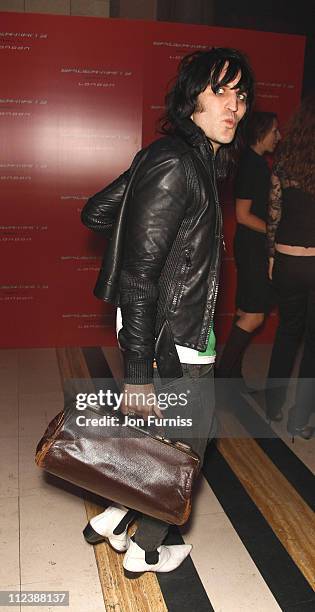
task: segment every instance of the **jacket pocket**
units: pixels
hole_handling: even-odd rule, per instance
[[[190,252],[187,247],[184,252],[184,259],[179,268],[179,273],[175,275],[174,279],[175,289],[173,295],[172,300],[169,307],[169,312],[174,312],[178,307],[181,299],[184,292],[185,287],[185,283],[188,277],[191,267],[191,257]]]

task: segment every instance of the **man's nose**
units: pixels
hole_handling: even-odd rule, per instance
[[[279,142],[282,138],[281,134],[279,130],[277,130],[277,139]]]
[[[232,90],[230,90],[228,100],[228,107],[231,111],[236,112],[238,109],[238,100],[236,91]]]

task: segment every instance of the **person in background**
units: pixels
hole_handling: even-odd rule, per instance
[[[269,257],[269,274],[278,293],[280,319],[270,360],[266,398],[267,415],[282,416],[282,407],[286,397],[287,383],[292,371],[298,349],[304,336],[304,347],[299,370],[295,405],[289,412],[288,431],[307,440],[312,436],[314,429],[308,425],[310,416],[315,404],[315,202],[315,94],[305,99],[293,118],[277,153],[271,179],[270,203],[267,224],[267,237]]]
[[[237,227],[234,242],[234,250],[237,273],[236,312],[231,331],[226,343],[219,365],[217,375],[221,378],[242,378],[242,361],[244,353],[253,335],[262,324],[273,303],[271,284],[268,278],[268,261],[266,249],[266,221],[269,197],[270,183],[270,171],[264,155],[273,153],[280,139],[277,117],[275,113],[267,112],[254,112],[249,120],[248,129],[248,146],[241,158],[235,185]]]

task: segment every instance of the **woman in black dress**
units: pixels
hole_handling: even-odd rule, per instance
[[[293,118],[277,154],[271,178],[272,185],[267,223],[267,238],[270,264],[269,270],[278,294],[279,314],[279,322],[269,368],[267,394],[266,392],[267,416],[281,415],[288,383],[299,347],[304,337],[304,346],[298,376],[295,404],[289,413],[288,430],[291,434],[307,439],[312,437],[314,430],[309,424],[310,415],[315,409],[315,94],[304,100],[300,108]]]
[[[248,147],[241,159],[235,186],[237,228],[234,243],[234,250],[237,275],[236,310],[232,329],[225,346],[219,366],[218,375],[222,378],[241,378],[241,369],[243,354],[257,328],[261,326],[273,303],[271,284],[268,278],[268,261],[266,247],[266,219],[268,206],[270,185],[270,170],[263,154],[273,153],[281,137],[279,132],[276,114],[269,112],[254,112],[251,118],[248,129]]]

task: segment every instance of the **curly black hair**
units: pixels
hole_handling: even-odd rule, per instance
[[[230,84],[240,73],[240,78],[236,87],[247,94],[246,103],[246,112],[237,129],[235,137],[231,144],[221,145],[216,157],[216,164],[219,177],[225,178],[236,164],[239,156],[239,152],[243,143],[243,130],[252,108],[254,96],[254,76],[246,56],[238,50],[230,48],[212,48],[207,50],[195,52],[184,57],[179,64],[177,78],[165,98],[165,113],[160,121],[161,132],[165,134],[174,134],[182,121],[191,117],[196,108],[198,95],[210,85],[215,94],[220,87]],[[222,78],[221,74],[226,66],[226,70]]]

